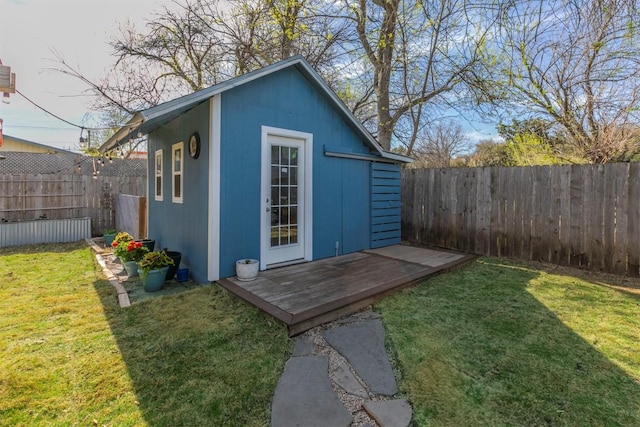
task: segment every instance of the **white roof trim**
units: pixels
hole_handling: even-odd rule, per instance
[[[197,105],[220,93],[289,67],[295,66],[302,70],[316,84],[366,140],[381,157],[398,162],[409,163],[414,159],[385,151],[378,142],[346,106],[342,101],[306,60],[302,56],[298,55],[260,69],[201,90],[175,99],[136,113],[129,122],[100,147],[100,151],[107,151],[117,146],[139,131],[146,133],[150,132],[183,113],[193,108]]]

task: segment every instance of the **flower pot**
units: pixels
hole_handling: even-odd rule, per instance
[[[236,262],[236,269],[237,279],[241,281],[250,281],[255,280],[258,274],[259,268],[259,261],[255,259],[242,259],[237,261]]]
[[[181,252],[173,251],[166,251],[167,256],[173,260],[174,261],[174,265],[169,266],[169,268],[167,274],[166,280],[172,280],[174,277],[179,267],[181,260]]]
[[[176,280],[179,282],[185,282],[188,280],[189,276],[189,269],[185,268],[181,268],[183,269],[178,269],[176,273]]]
[[[137,242],[141,242],[145,248],[146,247],[151,253],[154,249],[155,245],[155,240],[151,239],[141,239],[139,240],[134,240]]]
[[[167,273],[168,267],[163,267],[162,269],[154,270],[150,270],[144,274],[141,275],[141,280],[143,284],[145,291],[149,292],[153,292],[161,290],[163,286]]]
[[[129,278],[130,277],[135,277],[139,275],[138,270],[137,262],[135,261],[127,261],[123,263],[123,264]]]
[[[116,235],[115,233],[111,234],[105,234],[103,235],[104,239],[104,244],[105,248],[111,248],[111,245]]]

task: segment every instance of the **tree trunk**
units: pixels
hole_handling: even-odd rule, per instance
[[[377,100],[377,135],[378,141],[385,150],[390,150],[393,131],[395,124],[390,111],[390,84],[392,69],[399,0],[374,0],[374,3],[384,9],[384,14],[380,30],[377,53],[377,61],[373,64],[376,74],[376,80],[374,83]]]

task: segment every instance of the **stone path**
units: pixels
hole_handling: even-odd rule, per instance
[[[272,427],[307,426],[356,427],[406,427],[411,423],[412,409],[406,400],[392,398],[398,391],[396,380],[384,346],[385,331],[376,313],[366,311],[309,331],[297,338],[293,355],[286,364],[283,374],[277,385],[273,400],[271,422]]]

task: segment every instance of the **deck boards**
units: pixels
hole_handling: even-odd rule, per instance
[[[378,297],[421,281],[430,276],[466,263],[476,257],[401,245],[392,246],[263,271],[255,281],[242,282],[233,277],[219,280],[220,285],[241,298],[258,307],[287,325],[291,335],[356,311],[371,303]]]

